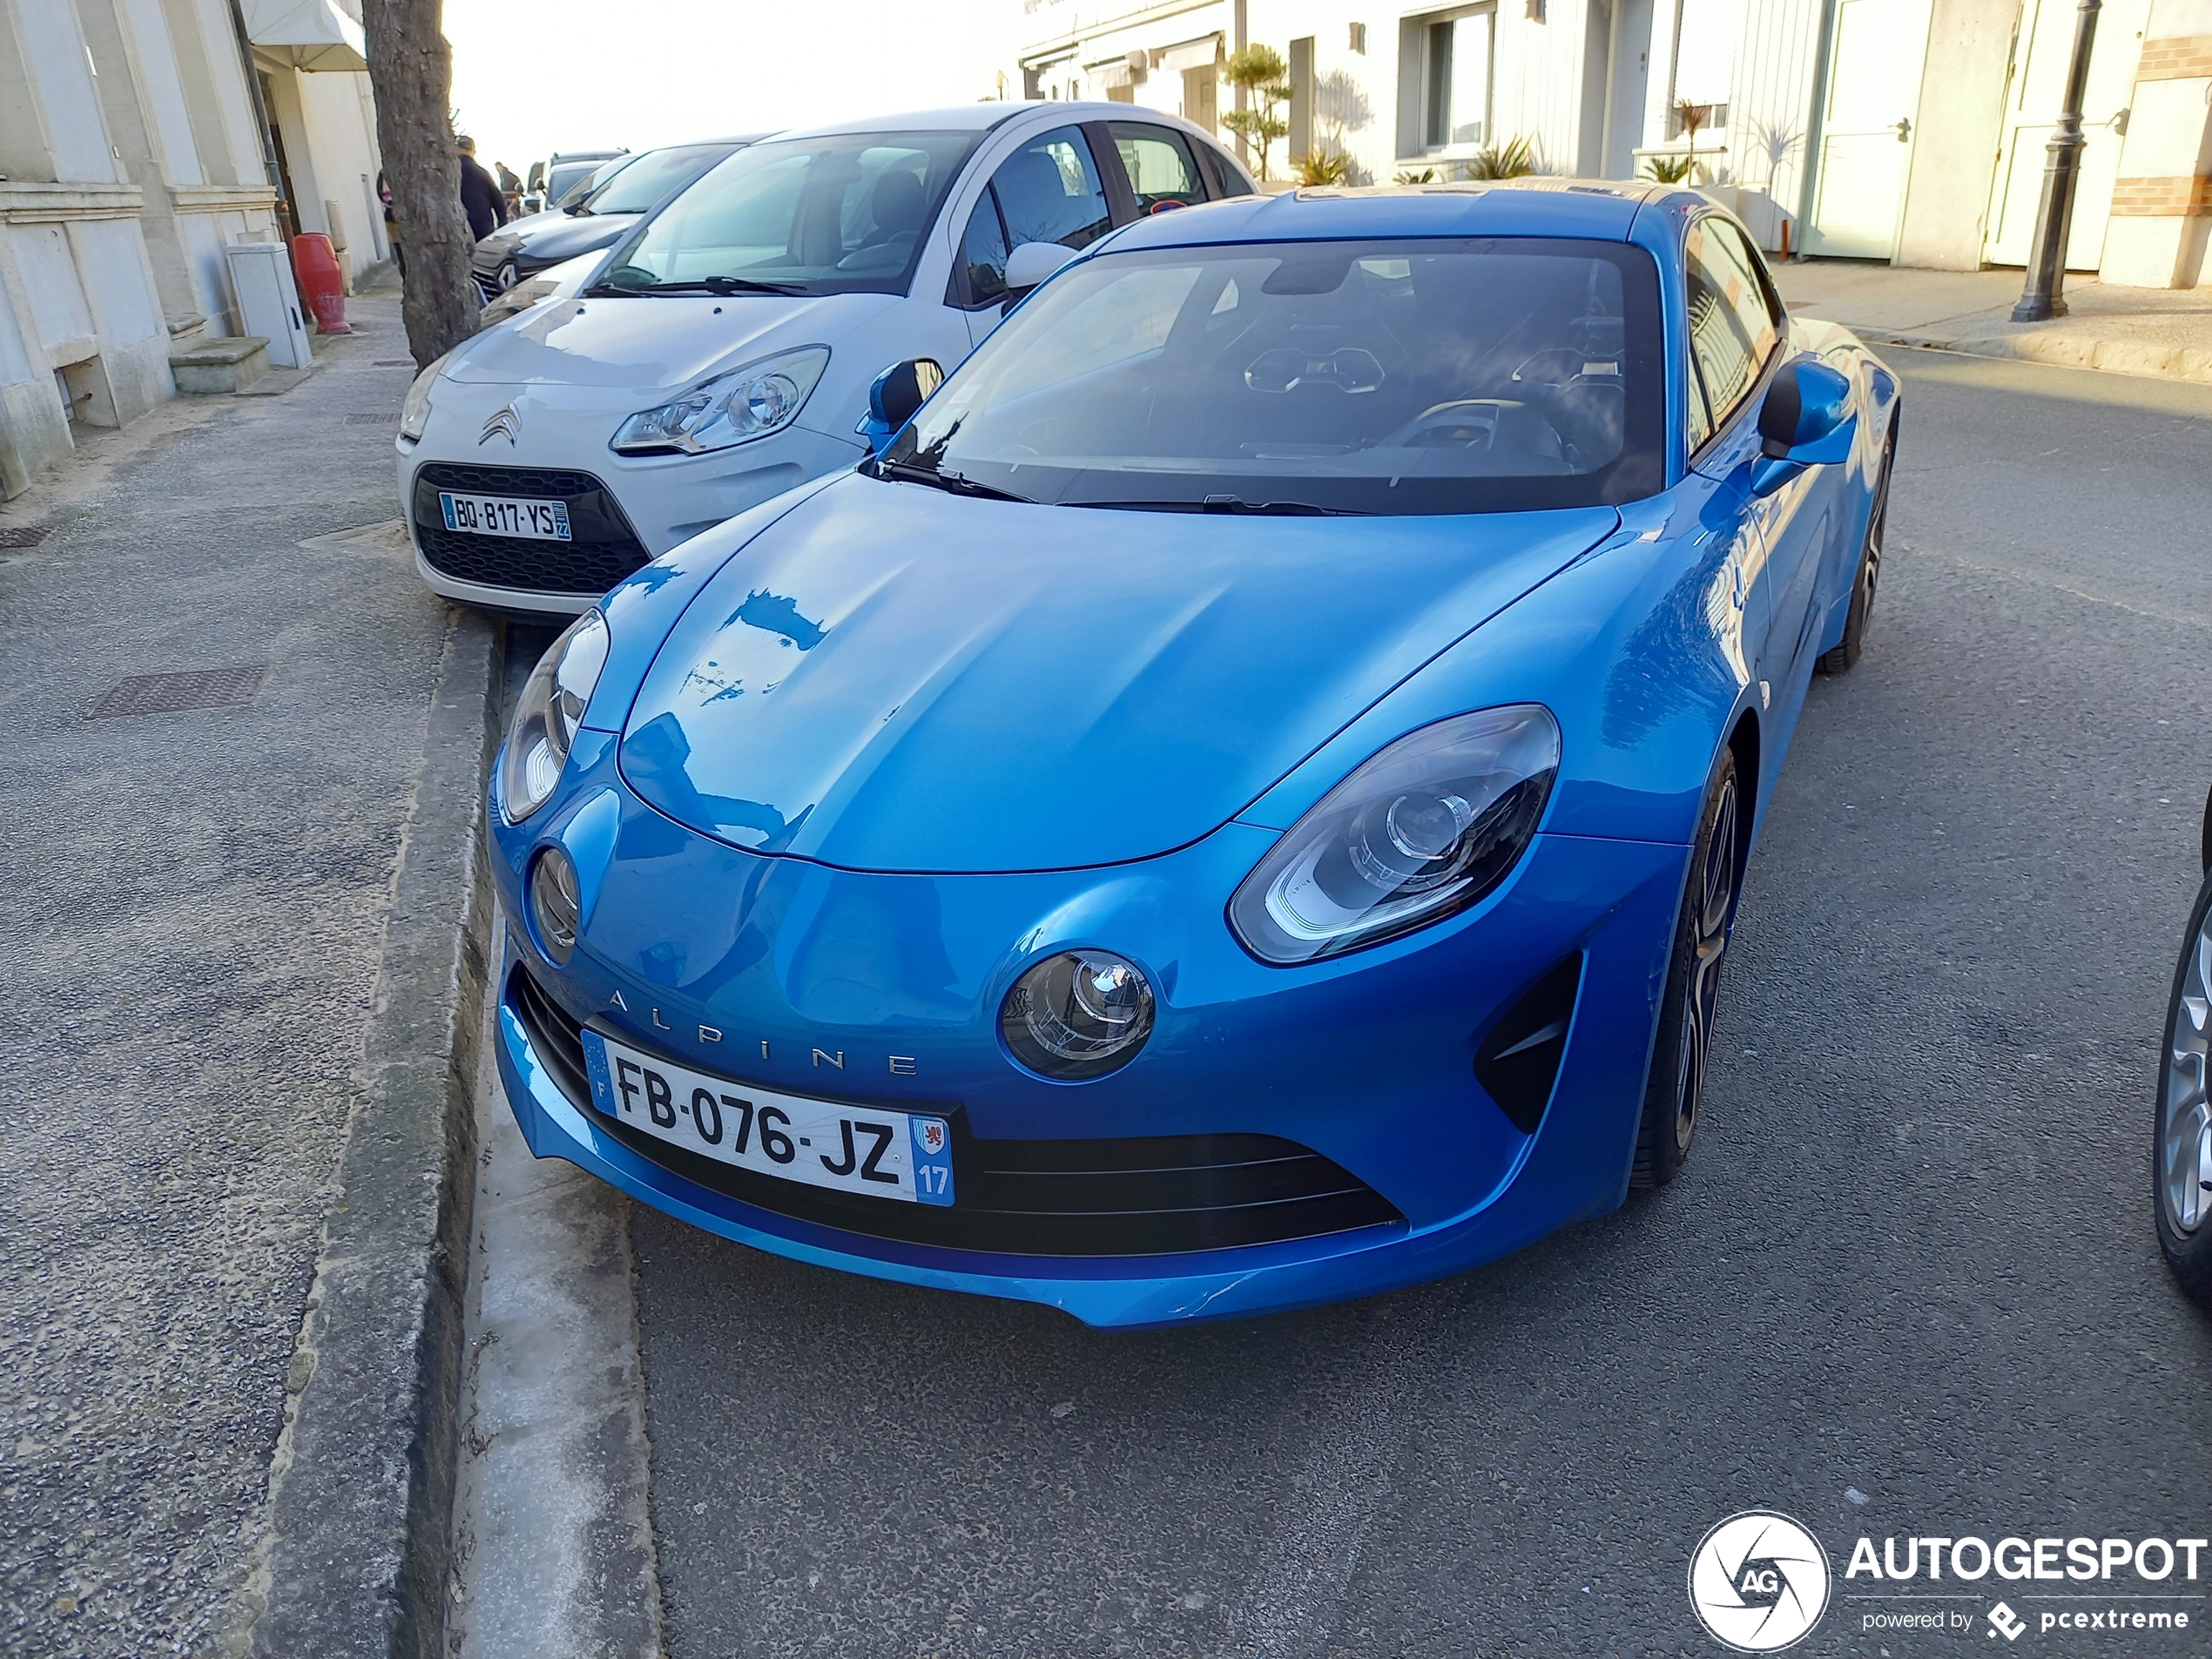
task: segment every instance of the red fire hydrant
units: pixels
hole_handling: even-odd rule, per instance
[[[349,334],[344,314],[343,277],[330,238],[318,233],[303,233],[294,235],[292,244],[293,260],[300,292],[316,317],[318,334]]]

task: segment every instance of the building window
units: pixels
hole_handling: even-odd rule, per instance
[[[1480,146],[1489,138],[1494,9],[1486,8],[1422,21],[1420,37],[1422,81],[1420,145],[1425,152]]]
[[[1365,55],[1367,49],[1367,25],[1363,22],[1351,22],[1348,26],[1348,50],[1354,54]]]
[[[1671,84],[1666,125],[1669,139],[1682,136],[1681,106],[1686,103],[1704,107],[1710,111],[1701,125],[1700,148],[1704,132],[1723,131],[1727,127],[1737,48],[1743,21],[1743,0],[1683,0],[1677,12]]]

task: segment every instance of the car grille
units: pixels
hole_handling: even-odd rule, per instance
[[[702,1186],[777,1214],[883,1238],[986,1252],[1081,1257],[1149,1256],[1291,1241],[1405,1222],[1394,1205],[1327,1158],[1286,1139],[1254,1133],[1092,1140],[1010,1140],[974,1138],[957,1107],[945,1111],[952,1128],[956,1203],[949,1207],[908,1204],[809,1187],[718,1163],[650,1136],[599,1111],[591,1101],[580,1026],[518,961],[509,977],[507,998],[550,1076],[605,1132],[645,1159]]]
[[[431,462],[416,471],[413,495],[415,530],[423,556],[433,568],[455,579],[526,591],[597,596],[648,563],[650,556],[612,496],[597,477],[583,471]],[[442,490],[565,500],[574,540],[565,543],[453,532],[446,529],[436,496]]]

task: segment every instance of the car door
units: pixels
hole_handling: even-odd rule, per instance
[[[1076,249],[1085,248],[1128,217],[1116,215],[1108,180],[1086,127],[1072,124],[1048,129],[1022,139],[1015,152],[1000,161],[962,229],[946,302],[965,313],[971,341],[979,343],[1003,316],[1006,298],[1005,264],[1012,248],[1028,241],[1055,242]],[[1111,177],[1117,188],[1123,184],[1116,171]]]
[[[1826,616],[1822,597],[1842,586],[1834,573],[1845,518],[1848,474],[1841,466],[1811,467],[1755,503],[1754,509],[1775,575],[1775,673],[1777,724],[1785,730],[1793,724],[1813,671]],[[1738,316],[1738,334],[1776,341],[1777,360],[1791,359],[1789,321],[1763,260],[1738,225],[1716,215],[1703,221],[1703,254],[1710,273]]]
[[[1761,454],[1757,417],[1764,387],[1782,352],[1779,328],[1736,257],[1716,239],[1715,226],[1725,223],[1709,216],[1693,223],[1686,236],[1684,283],[1688,321],[1692,469],[1725,492],[1718,501],[1747,530],[1742,543],[1747,665],[1761,685],[1763,707],[1771,711],[1775,694],[1785,684],[1795,620],[1788,615],[1790,549],[1779,548],[1768,529],[1774,516],[1750,494],[1750,463]]]

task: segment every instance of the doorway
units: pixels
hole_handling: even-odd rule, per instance
[[[2079,10],[2074,0],[2026,0],[2007,85],[2005,122],[1988,216],[1984,259],[1989,264],[2024,266],[2029,258],[2039,208],[2048,140],[2055,131]],[[2103,0],[2084,99],[2084,138],[2066,258],[2067,269],[2089,271],[2100,265],[2149,0]]]
[[[1635,175],[1637,150],[1643,142],[1654,11],[1654,0],[1611,0],[1609,36],[1599,72],[1604,77],[1601,160],[1592,175],[1624,180]]]
[[[1909,171],[1930,15],[1930,0],[1837,0],[1831,29],[1827,84],[1817,148],[1815,199],[1805,232],[1804,252],[1809,255],[1888,260],[1894,254]]]

